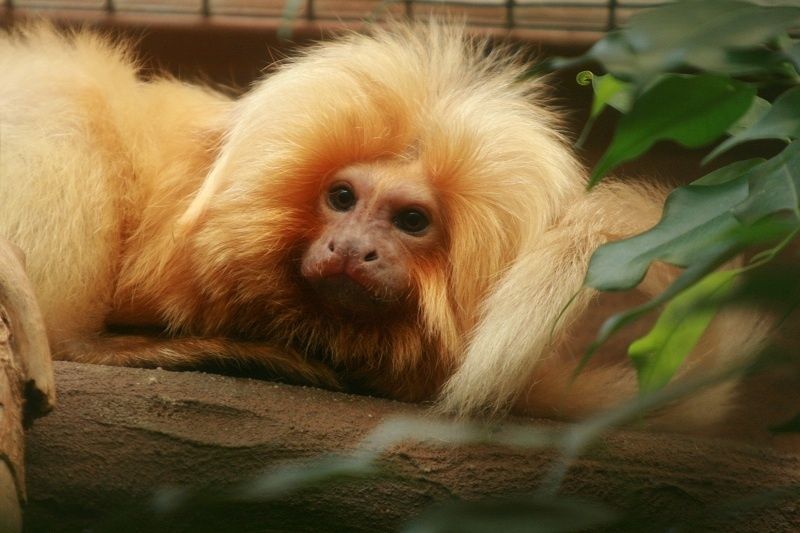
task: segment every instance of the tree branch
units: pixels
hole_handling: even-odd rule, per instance
[[[28,436],[29,505],[25,517],[28,530],[142,530],[179,529],[195,531],[252,530],[379,531],[394,529],[436,502],[534,491],[558,457],[554,451],[509,449],[488,444],[453,448],[407,443],[393,447],[380,461],[390,475],[332,483],[268,502],[220,502],[223,488],[286,462],[303,462],[326,452],[346,453],[383,420],[393,415],[424,414],[421,406],[254,380],[199,373],[110,367],[61,362],[55,365],[61,405],[53,414],[38,422]],[[652,528],[680,520],[701,520],[712,507],[777,488],[800,485],[800,457],[736,442],[622,430],[614,432],[571,468],[561,493],[600,501],[622,511],[629,521]],[[800,506],[781,497],[752,513],[734,517],[735,525],[754,530],[783,530],[800,523]],[[162,516],[154,515],[145,504],[159,488],[177,486],[205,487],[194,504],[180,512]],[[537,422],[551,428],[562,427],[552,422]]]

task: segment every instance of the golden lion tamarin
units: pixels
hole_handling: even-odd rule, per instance
[[[557,119],[541,106],[541,82],[525,78],[526,63],[500,46],[487,54],[485,42],[468,37],[461,26],[398,25],[314,46],[260,81],[243,97],[233,100],[210,89],[169,79],[141,80],[130,48],[83,31],[63,36],[42,25],[12,31],[0,38],[0,231],[24,250],[48,327],[52,348],[58,358],[109,364],[188,367],[210,360],[259,362],[284,378],[332,386],[341,383],[401,400],[438,400],[445,409],[461,413],[504,410],[575,417],[606,407],[636,392],[631,371],[608,361],[589,369],[567,388],[597,296],[581,286],[589,258],[600,243],[637,233],[657,223],[663,194],[647,187],[611,183],[586,194],[584,172],[557,131]],[[702,423],[719,417],[731,388],[707,392],[706,404],[681,414]],[[726,336],[712,332],[692,364],[702,366],[717,362]],[[640,287],[642,295],[656,294],[673,276],[664,268],[653,270]],[[109,328],[160,328],[162,336],[107,335]]]

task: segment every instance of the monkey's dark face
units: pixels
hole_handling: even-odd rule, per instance
[[[348,167],[333,175],[321,192],[319,203],[321,228],[302,256],[301,273],[325,303],[350,314],[367,316],[393,309],[406,301],[413,288],[413,269],[441,245],[441,222],[435,197],[415,164],[374,163]]]

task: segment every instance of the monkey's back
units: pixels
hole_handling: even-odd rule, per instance
[[[153,125],[175,117],[161,111],[187,99],[185,92],[202,100],[218,101],[219,96],[172,81],[144,82],[137,78],[137,67],[128,49],[86,31],[62,36],[44,23],[0,34],[0,167],[0,232],[21,247],[27,257],[28,269],[42,307],[52,343],[100,331],[111,306],[125,240],[134,231],[148,185],[164,170],[165,160],[180,159],[180,154],[167,153],[172,147],[162,126]]]
[[[0,44],[0,159],[0,231],[23,249],[27,256],[28,270],[38,294],[47,323],[51,326],[51,341],[59,342],[61,336],[53,330],[68,332],[97,329],[109,299],[119,240],[120,220],[115,206],[120,198],[119,188],[109,177],[124,178],[127,168],[117,155],[119,139],[110,108],[110,96],[126,92],[135,81],[134,68],[124,60],[124,54],[93,37],[81,36],[69,39],[58,36],[46,26],[38,26],[2,36]]]

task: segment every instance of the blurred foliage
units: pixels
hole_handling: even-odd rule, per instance
[[[490,531],[509,533],[556,533],[585,530],[589,528],[595,528],[612,523],[616,518],[615,514],[605,506],[596,502],[567,497],[518,496],[511,498],[502,498],[479,502],[453,502],[433,509],[424,513],[406,528],[406,533],[476,533]]]
[[[638,373],[642,392],[668,384],[720,308],[735,298],[722,298],[720,292],[736,296],[735,285],[790,246],[800,232],[800,45],[787,31],[800,26],[800,6],[764,6],[736,0],[689,0],[669,4],[635,15],[624,29],[609,34],[581,57],[553,60],[549,67],[562,68],[598,63],[605,72],[601,76],[589,71],[579,73],[578,82],[593,87],[594,103],[580,143],[588,136],[595,119],[610,107],[620,115],[612,140],[590,175],[590,188],[621,164],[641,156],[659,141],[671,141],[690,149],[718,144],[703,161],[708,165],[724,152],[732,162],[669,194],[660,223],[642,235],[604,245],[594,254],[586,276],[586,285],[601,290],[625,290],[637,286],[654,260],[681,267],[684,271],[665,292],[644,305],[610,317],[598,334],[594,349],[623,326],[658,308],[664,308],[652,331],[632,344],[628,350]],[[770,159],[737,161],[730,149],[759,139],[784,143]],[[743,267],[720,274],[715,270],[742,253],[753,258]]]

